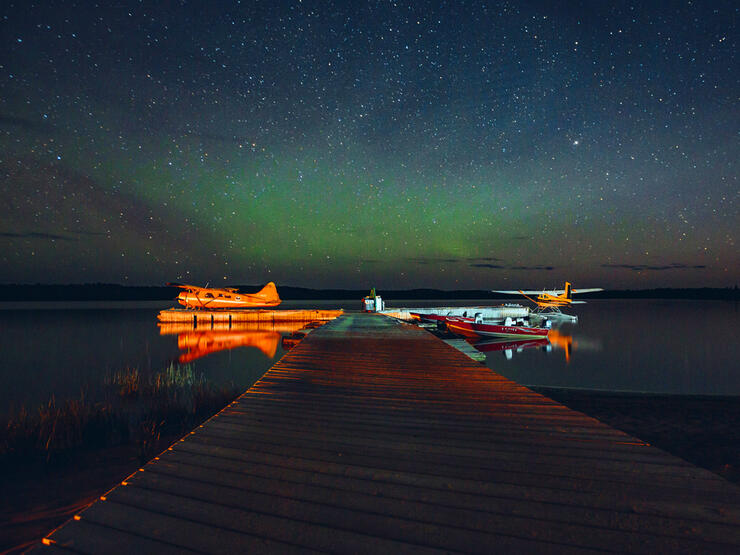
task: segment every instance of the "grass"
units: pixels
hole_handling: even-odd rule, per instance
[[[0,426],[0,465],[5,471],[19,470],[40,465],[51,466],[63,463],[76,454],[89,449],[131,443],[136,444],[142,462],[157,454],[152,451],[161,437],[185,433],[226,405],[241,392],[234,385],[216,386],[210,383],[202,373],[196,373],[191,365],[171,365],[148,377],[135,368],[130,368],[107,375],[103,381],[107,393],[104,401],[92,402],[81,393],[80,398],[57,402],[53,396],[47,403],[32,409],[24,407],[9,416]]]

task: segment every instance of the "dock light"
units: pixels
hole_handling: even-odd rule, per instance
[[[100,500],[104,501],[108,499],[107,498],[106,496],[102,496],[101,495]]]
[[[49,539],[51,538],[43,538],[42,540],[42,544],[49,546],[52,546],[55,542],[56,541]]]
[[[128,482],[127,481],[123,481],[122,480],[121,485],[126,486],[128,485]]]
[[[80,521],[81,520],[81,516],[79,515],[74,515],[73,519],[77,521]]]

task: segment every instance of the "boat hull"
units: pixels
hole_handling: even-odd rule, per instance
[[[455,317],[448,317],[445,322],[449,330],[455,333],[468,336],[511,338],[521,339],[534,338],[543,338],[547,336],[549,331],[547,328],[535,328],[523,326],[509,326],[496,324],[482,323],[477,323],[471,319]]]
[[[411,312],[410,314],[412,318],[417,319],[423,322],[431,323],[438,322],[446,322],[447,316],[431,313],[421,313]]]

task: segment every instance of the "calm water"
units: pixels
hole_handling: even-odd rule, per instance
[[[250,330],[215,331],[159,328],[155,316],[160,309],[172,306],[171,302],[154,303],[0,303],[0,413],[23,404],[30,406],[46,401],[54,394],[58,400],[79,396],[82,390],[92,400],[103,392],[106,375],[129,368],[137,368],[143,373],[160,371],[172,362],[186,362],[216,384],[234,384],[240,388],[249,388],[284,352],[279,338],[291,331],[287,328]],[[488,367],[525,385],[664,393],[740,395],[740,344],[737,340],[740,315],[737,303],[717,301],[630,301],[594,301],[569,311],[579,315],[579,323],[562,325],[550,346],[515,346],[507,350],[487,350]],[[283,303],[284,308],[316,307],[357,309],[359,301],[298,301]],[[449,302],[389,301],[392,306],[471,304]]]
[[[557,387],[679,394],[740,395],[740,344],[738,340],[739,308],[737,303],[720,301],[625,300],[621,301],[592,301],[568,311],[579,316],[578,324],[564,324],[558,330],[560,338],[554,336],[550,350],[531,348],[512,353],[510,361],[502,352],[487,353],[487,366],[522,384]]]

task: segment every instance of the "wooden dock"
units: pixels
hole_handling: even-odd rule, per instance
[[[177,443],[51,535],[38,550],[85,553],[180,552],[216,553],[255,552],[432,553],[453,551],[487,553],[535,552],[706,553],[740,553],[740,488],[724,480],[497,375],[421,329],[377,314],[347,314],[312,332],[231,405]]]

